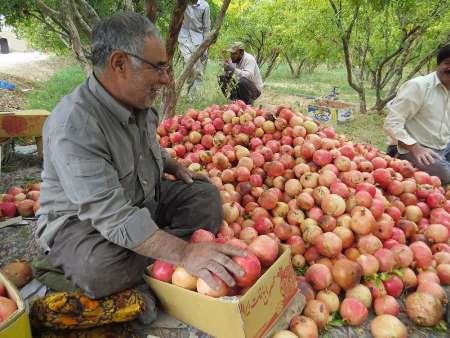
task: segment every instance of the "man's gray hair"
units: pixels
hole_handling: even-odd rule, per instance
[[[137,13],[131,12],[124,12],[102,19],[95,28],[92,34],[91,60],[94,68],[99,69],[103,69],[107,63],[109,56],[116,50],[122,50],[126,52],[141,56],[143,52],[144,38],[153,37],[161,38],[160,34],[156,27],[145,17]]]

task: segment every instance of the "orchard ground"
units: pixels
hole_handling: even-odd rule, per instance
[[[281,104],[290,106],[296,111],[305,111],[308,104],[312,102],[312,98],[328,95],[334,86],[338,88],[339,99],[354,104],[355,110],[354,120],[336,126],[338,132],[346,134],[355,141],[372,144],[382,151],[386,148],[385,138],[382,128],[384,113],[375,113],[363,115],[357,113],[358,97],[346,82],[346,73],[344,68],[335,68],[329,69],[325,66],[321,66],[311,73],[304,73],[298,78],[291,77],[288,66],[280,65],[265,82],[263,94],[254,104],[269,110]],[[18,84],[18,90],[11,92],[0,91],[0,111],[10,111],[18,109],[46,109],[51,111],[60,98],[69,93],[85,79],[85,74],[73,61],[55,58],[30,63],[27,67],[15,67],[9,70],[0,68],[0,78],[9,80]],[[33,221],[30,226],[8,227],[0,230],[0,240],[2,244],[0,252],[0,266],[13,259],[32,259],[36,252],[36,245],[32,237]],[[42,165],[34,154],[20,154],[16,153],[2,169],[0,181],[0,191],[2,192],[12,185],[22,185],[28,181],[39,180]],[[178,106],[177,113],[181,114],[191,107],[199,110],[213,104],[222,104],[226,102],[219,89],[216,80],[221,67],[217,62],[209,61],[203,87],[204,92],[199,99],[191,103],[182,96]],[[369,323],[372,318],[368,319],[363,326],[354,328],[348,326],[332,327],[322,333],[321,337],[370,337]],[[445,336],[446,332],[440,332],[436,330],[417,328],[402,314],[401,318],[409,327],[410,337],[433,337]],[[168,329],[170,330],[146,332],[167,337],[189,337],[188,329]],[[116,336],[130,336],[129,326],[121,325],[111,328]],[[16,144],[30,144],[32,140],[15,140]],[[373,96],[369,96],[368,106],[373,100]],[[446,287],[447,294],[450,299],[450,288]],[[15,102],[12,106],[6,103]],[[61,337],[56,334],[51,337]]]

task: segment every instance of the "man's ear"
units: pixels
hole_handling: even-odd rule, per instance
[[[114,51],[111,55],[109,61],[109,65],[114,72],[117,72],[122,73],[126,71],[128,57],[127,56],[124,52],[120,51]]]

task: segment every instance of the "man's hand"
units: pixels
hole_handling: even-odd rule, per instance
[[[235,71],[236,66],[235,64],[229,61],[225,61],[224,64],[224,71],[227,72],[231,73]]]
[[[165,164],[164,171],[165,173],[170,174],[174,176],[178,179],[183,180],[185,183],[192,184],[194,179],[201,180],[206,182],[210,182],[208,178],[204,175],[193,172],[183,166],[173,159],[168,159]]]
[[[228,256],[245,256],[245,251],[229,244],[220,244],[208,242],[203,243],[191,243],[187,244],[184,250],[181,265],[183,267],[190,273],[202,279],[212,288],[216,290],[220,287],[219,286],[212,276],[212,273],[216,275],[225,282],[228,286],[233,287],[235,286],[235,281],[229,272],[241,278],[244,274],[244,270]]]
[[[416,143],[409,149],[408,149],[414,157],[418,163],[424,166],[428,166],[434,163],[436,160],[440,160],[442,158],[437,153],[430,149],[422,146],[417,143]]]

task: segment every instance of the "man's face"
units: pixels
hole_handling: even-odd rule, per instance
[[[447,88],[450,84],[450,57],[449,57],[445,59],[437,66],[437,73],[441,81],[444,82],[447,86]]]
[[[169,83],[169,76],[166,70],[157,69],[156,67],[167,65],[168,60],[164,44],[156,37],[146,38],[144,43],[142,55],[139,55],[142,59],[152,64],[151,65],[138,60],[132,56],[128,55],[128,66],[126,72],[122,78],[123,94],[127,104],[135,108],[142,109],[147,109],[151,106],[163,87]]]
[[[233,63],[239,63],[241,60],[244,53],[244,51],[242,50],[236,50],[238,51],[232,52],[230,53],[230,57]]]

